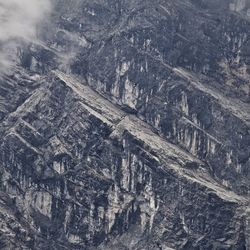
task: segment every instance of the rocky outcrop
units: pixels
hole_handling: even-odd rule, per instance
[[[249,98],[249,57],[248,53],[249,23],[247,14],[248,2],[240,1],[182,1],[70,1],[56,0],[49,28],[45,23],[39,32],[40,41],[28,46],[18,54],[20,60],[13,74],[2,77],[0,84],[0,135],[2,139],[0,145],[0,249],[197,249],[246,249],[250,248],[249,205],[249,129],[250,121]]]

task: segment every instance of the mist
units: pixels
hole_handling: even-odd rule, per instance
[[[25,42],[27,43],[37,40],[37,29],[39,25],[48,15],[51,9],[51,5],[50,0],[0,0],[0,73],[5,71],[9,69],[15,62],[15,51],[19,44]]]

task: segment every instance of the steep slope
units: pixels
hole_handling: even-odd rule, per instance
[[[234,249],[241,250],[250,248],[249,171],[250,160],[249,51],[249,17],[250,3],[246,1],[222,1],[184,0],[131,1],[81,0],[75,1],[53,0],[54,10],[49,21],[44,23],[38,33],[40,40],[21,48],[17,55],[17,65],[12,74],[4,75],[0,81],[0,173],[0,249],[7,249],[202,249]]]
[[[23,216],[21,216],[17,232],[24,231],[24,235],[31,238],[27,247],[45,249],[48,244],[60,250],[60,244],[69,249],[90,247],[102,243],[104,239],[117,237],[125,232],[129,232],[126,245],[131,248],[140,249],[145,245],[150,244],[152,250],[164,245],[176,248],[183,248],[200,246],[208,249],[214,245],[225,248],[233,244],[243,248],[244,242],[244,222],[246,199],[227,190],[216,182],[206,170],[205,163],[165,140],[153,132],[151,127],[134,116],[128,114],[112,104],[85,85],[68,76],[56,71],[56,77],[47,87],[43,86],[35,91],[24,103],[3,122],[7,126],[2,134],[1,157],[3,168],[2,190],[9,195],[14,204],[9,206]],[[31,228],[26,229],[20,222],[23,217],[35,227],[36,233],[47,239],[47,243],[35,239]]]

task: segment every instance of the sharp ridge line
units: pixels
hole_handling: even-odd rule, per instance
[[[190,162],[190,161],[197,162],[203,164],[200,160],[183,150],[179,148],[175,145],[168,142],[153,132],[149,124],[141,120],[137,117],[133,115],[128,115],[124,117],[120,117],[121,119],[117,124],[113,122],[115,128],[114,129],[110,137],[118,135],[126,130],[132,134],[136,138],[144,141],[144,143],[152,149],[157,149],[156,152],[165,163],[165,164],[170,166],[178,174],[188,179],[198,183],[205,186],[209,189],[215,191],[218,196],[224,199],[235,201],[244,201],[244,199],[233,192],[229,192],[217,183],[203,177],[193,174],[188,174],[188,170],[181,167],[181,163],[180,161],[184,160],[183,163]],[[66,75],[63,73],[58,71],[54,71],[55,75],[61,80],[75,92],[72,88],[72,80],[76,84],[80,84],[83,89],[92,89],[88,86],[84,86],[79,82],[71,77]],[[104,99],[105,102],[117,111],[118,107],[114,106],[110,101],[105,99],[97,93],[92,90],[95,95],[98,95],[100,99]],[[171,163],[171,155],[174,157],[180,157],[178,166],[173,166],[173,163]],[[170,159],[169,157],[168,161],[166,157],[161,158],[161,150],[167,154],[170,154]],[[151,139],[144,140],[146,134]],[[152,148],[152,141],[156,138],[155,142]],[[92,109],[91,104],[88,108]],[[165,145],[165,149],[161,146]],[[82,98],[88,99],[87,98],[82,96]],[[83,92],[80,94],[84,94],[84,90]],[[120,112],[124,113],[123,111]],[[102,116],[102,114],[99,115]]]

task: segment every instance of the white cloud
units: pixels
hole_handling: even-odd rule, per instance
[[[36,35],[37,27],[43,20],[49,12],[51,8],[50,0],[0,0],[0,71],[2,71],[9,67],[13,58],[13,51],[18,45],[17,40],[23,40],[28,42],[36,40]]]

